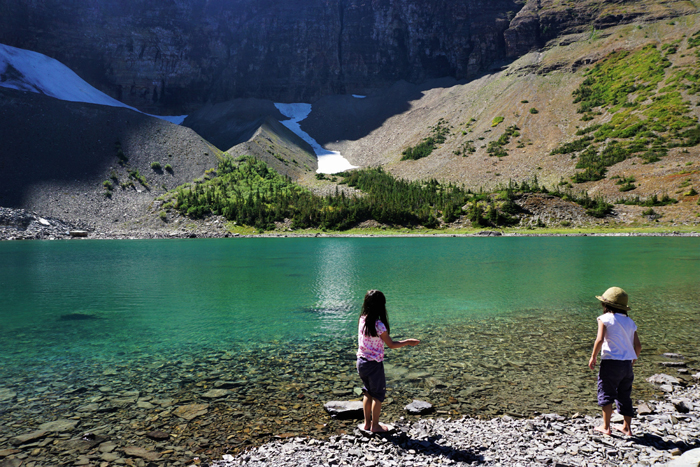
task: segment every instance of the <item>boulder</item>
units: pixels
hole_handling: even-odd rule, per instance
[[[680,385],[680,381],[676,378],[672,376],[664,374],[656,374],[646,379],[648,382],[655,385]]]
[[[342,419],[358,419],[363,418],[363,403],[360,401],[329,401],[324,404],[324,408],[333,418]]]
[[[434,410],[433,406],[429,403],[424,401],[418,400],[413,400],[413,402],[405,406],[405,410],[409,413],[414,415],[418,415],[430,413]]]

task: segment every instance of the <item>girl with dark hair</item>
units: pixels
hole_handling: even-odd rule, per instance
[[[613,427],[628,436],[632,436],[631,425],[631,420],[634,414],[631,396],[632,384],[634,379],[633,365],[640,355],[641,345],[637,332],[637,327],[633,320],[628,316],[628,295],[624,290],[618,287],[611,287],[601,296],[595,296],[602,304],[603,314],[597,318],[598,322],[598,331],[591,357],[589,361],[589,368],[594,369],[598,353],[602,353],[598,380],[598,405],[602,408],[603,416],[603,424],[594,429],[606,435],[611,435],[611,420],[614,401],[624,420],[623,425]]]
[[[388,431],[386,426],[379,423],[382,402],[384,401],[386,392],[386,382],[383,364],[384,354],[384,344],[393,349],[403,347],[407,345],[416,346],[421,342],[416,339],[407,339],[400,341],[394,341],[389,334],[390,328],[386,308],[386,299],[383,293],[377,290],[369,290],[365,296],[358,325],[358,336],[357,369],[364,385],[363,389],[364,430],[379,433]]]

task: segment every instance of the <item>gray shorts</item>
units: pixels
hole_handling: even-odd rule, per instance
[[[358,357],[357,362],[357,367],[358,373],[364,385],[363,390],[367,395],[382,402],[385,400],[386,392],[386,382],[383,363],[370,360],[366,360],[361,357]]]

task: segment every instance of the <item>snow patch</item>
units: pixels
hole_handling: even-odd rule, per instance
[[[318,165],[317,173],[330,174],[334,174],[358,167],[351,165],[338,151],[330,151],[322,147],[318,142],[305,132],[301,128],[299,123],[309,116],[312,108],[311,104],[301,103],[284,104],[280,103],[275,103],[276,108],[285,116],[291,119],[280,122],[312,146],[317,157]]]
[[[142,113],[137,109],[127,105],[103,93],[90,85],[69,68],[56,60],[36,52],[0,44],[0,87],[4,87],[24,91],[39,93],[65,101],[89,103],[109,106],[127,108]],[[160,116],[145,114],[177,124],[181,124],[187,116]]]

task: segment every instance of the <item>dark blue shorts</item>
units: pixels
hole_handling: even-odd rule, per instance
[[[598,405],[602,407],[615,402],[619,413],[624,416],[634,417],[634,411],[631,398],[632,385],[634,378],[632,360],[612,360],[606,359],[601,361],[598,379]]]
[[[382,402],[385,400],[386,392],[386,382],[383,362],[379,362],[368,360],[358,357],[357,362],[357,367],[358,373],[364,385],[363,390],[367,395]]]

